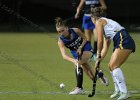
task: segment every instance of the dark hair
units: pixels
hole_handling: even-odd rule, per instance
[[[66,26],[65,20],[64,22],[62,19],[63,18],[58,17],[55,19],[56,25],[57,28],[62,26]]]
[[[92,7],[91,10],[91,15],[92,17],[96,16],[94,17],[99,17],[106,16],[106,14],[105,10],[104,10],[99,7]]]

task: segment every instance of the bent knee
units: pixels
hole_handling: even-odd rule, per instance
[[[112,71],[117,68],[119,67],[115,64],[111,63],[109,63],[108,66],[110,70],[111,71]]]

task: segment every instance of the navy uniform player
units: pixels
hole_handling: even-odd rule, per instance
[[[92,23],[90,11],[91,9],[91,7],[100,7],[104,10],[108,9],[107,8],[107,7],[104,0],[80,0],[80,2],[77,8],[76,15],[75,13],[75,18],[79,18],[81,12],[84,8],[84,14],[83,19],[82,26],[84,30],[85,35],[87,39],[87,41],[91,41],[91,37],[93,32],[94,34],[94,44],[93,49],[94,47],[94,52],[93,53],[95,54],[97,50],[97,36],[96,32],[97,34],[94,23]]]
[[[103,58],[104,58],[107,53],[109,47],[110,41],[113,41],[114,45],[114,47],[112,55],[108,65],[111,73],[112,78],[114,82],[115,91],[114,92],[110,97],[110,98],[114,98],[118,97],[118,99],[116,100],[122,100],[126,99],[131,96],[130,95],[128,92],[124,76],[122,71],[120,67],[127,59],[132,52],[135,52],[135,43],[131,36],[130,36],[128,32],[126,32],[125,28],[122,26],[117,22],[111,19],[105,18],[106,17],[101,17],[104,12],[103,10],[98,7],[91,9],[91,17],[93,22],[96,26],[98,36],[97,47],[97,57],[98,59],[96,63],[99,61],[101,62]]]
[[[93,50],[91,45],[89,41],[88,42],[85,36],[81,31],[80,29],[76,28],[68,28],[65,24],[63,20],[59,17],[57,18],[56,19],[56,29],[60,36],[58,40],[58,45],[61,52],[62,56],[64,59],[69,61],[75,64],[76,65],[77,63],[82,66],[78,68],[80,73],[78,75],[76,70],[76,77],[80,77],[81,78],[77,78],[77,86],[74,91],[72,91],[68,94],[84,94],[83,87],[82,88],[83,76],[83,71],[80,71],[83,69],[84,71],[92,81],[94,77],[94,76],[89,64],[89,61],[93,54]],[[73,57],[74,58],[70,57],[67,53],[66,55],[65,47],[69,49]],[[77,58],[77,54],[79,54],[81,59],[78,62]],[[103,77],[104,79],[102,80],[105,80],[105,77]],[[106,80],[105,83],[107,83]]]

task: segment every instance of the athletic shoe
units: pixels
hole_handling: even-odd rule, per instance
[[[106,86],[110,85],[109,84],[109,81],[108,80],[104,75],[101,69],[98,73],[98,76],[96,77],[100,78],[101,83],[105,85]]]
[[[76,88],[68,94],[72,95],[76,95],[80,94],[81,95],[85,94],[84,90],[80,88],[76,87]]]
[[[120,93],[120,97],[116,100],[125,100],[130,97],[130,94],[128,93]]]
[[[102,84],[104,84],[106,86],[110,85],[109,84],[108,78],[107,78],[103,76],[104,77],[100,78]]]
[[[118,97],[120,94],[120,92],[118,91],[114,91],[114,92],[110,97],[111,99],[114,98]]]

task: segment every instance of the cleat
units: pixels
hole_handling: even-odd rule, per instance
[[[130,94],[128,93],[120,93],[120,97],[116,100],[125,100],[130,97]]]
[[[96,77],[100,78],[101,83],[105,85],[106,86],[110,85],[109,84],[109,81],[108,80],[104,75],[101,69],[100,71],[99,69],[98,76]]]
[[[120,94],[120,92],[118,91],[114,91],[114,92],[110,97],[111,99],[114,98],[118,97]]]
[[[73,95],[79,95],[77,94],[84,95],[85,94],[84,90],[80,88],[76,87],[76,88],[68,94]]]
[[[102,84],[104,84],[106,86],[110,85],[109,84],[109,82],[107,78],[105,77],[101,77],[103,78],[100,78]]]

